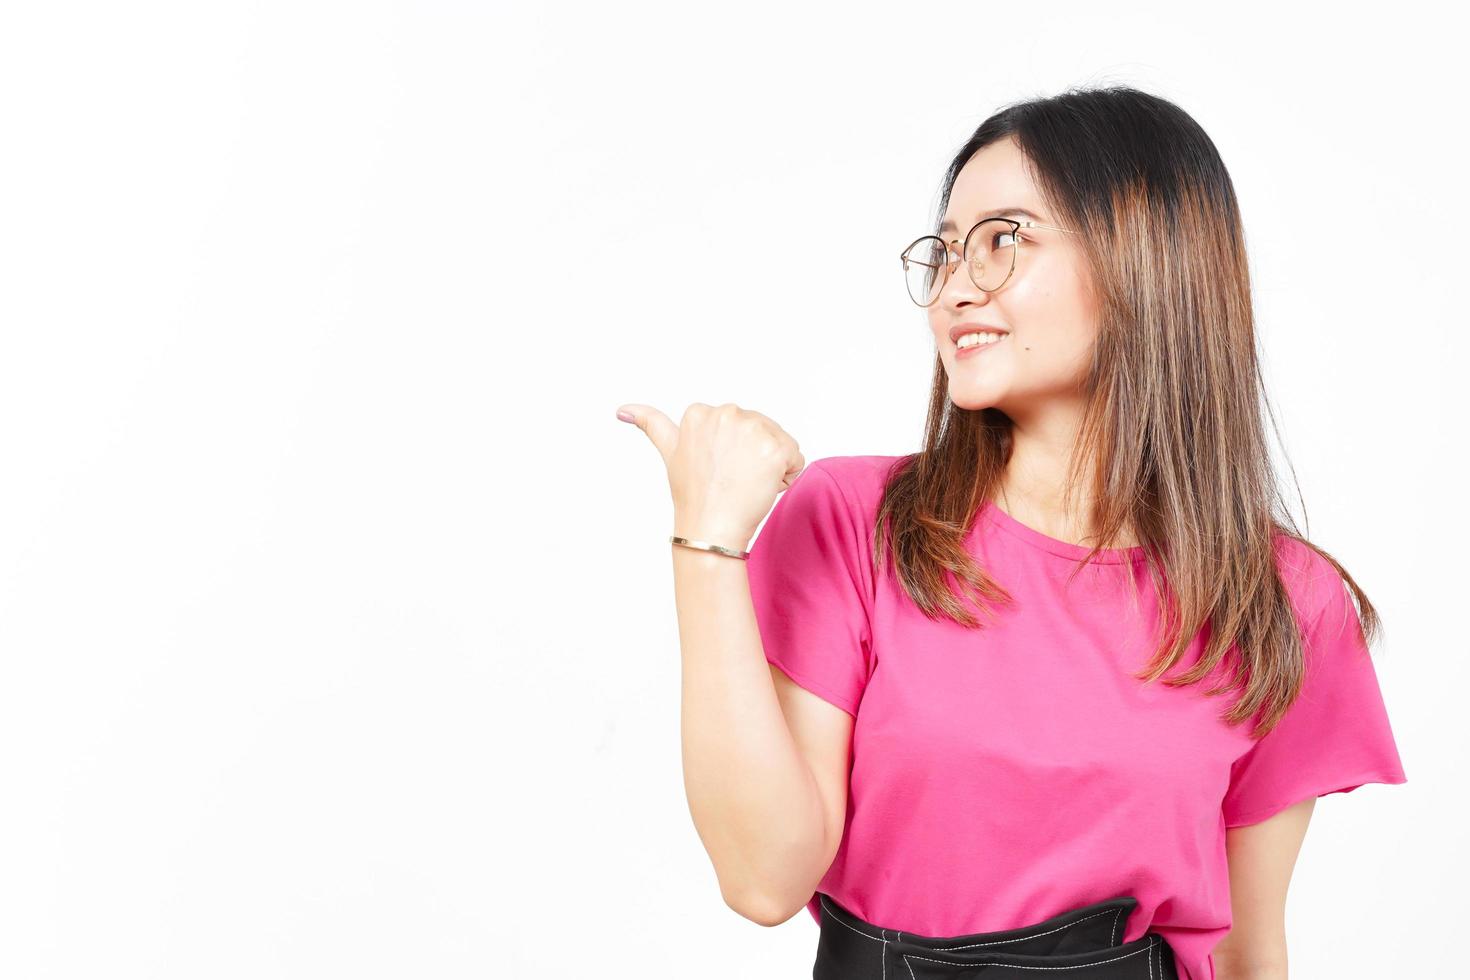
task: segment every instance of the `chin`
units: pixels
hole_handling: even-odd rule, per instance
[[[957,408],[972,411],[982,410],[988,408],[999,408],[999,398],[995,393],[982,391],[968,390],[958,390],[951,386],[949,393],[950,400]]]

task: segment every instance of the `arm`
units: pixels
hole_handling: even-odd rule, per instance
[[[783,710],[791,705],[791,693],[779,694],[765,658],[750,595],[745,562],[718,555],[675,547],[673,556],[677,614],[682,655],[682,751],[686,798],[699,836],[712,861],[725,903],[748,919],[767,926],[789,920],[794,894],[808,898],[830,863],[834,849],[824,795],[832,790],[816,779],[803,752],[813,735],[807,722],[794,733]],[[698,537],[692,530],[675,532]]]
[[[1287,808],[1261,822],[1227,829],[1226,841],[1232,904],[1232,929],[1213,951],[1217,980],[1284,980],[1288,977],[1285,908],[1288,886],[1316,801],[1315,796]]]
[[[754,534],[764,514],[765,526],[746,560],[675,545],[671,550],[681,658],[681,749],[687,802],[698,834],[714,866],[722,896],[731,908],[757,923],[773,925],[790,917],[791,895],[807,900],[832,861],[833,820],[826,811],[832,780],[815,775],[805,755],[815,737],[808,723],[793,729],[786,712],[792,696],[777,691],[755,602],[776,584],[784,593],[776,619],[805,626],[834,607],[845,610],[854,599],[836,586],[843,578],[824,574],[834,527],[842,512],[829,477],[805,478],[806,464],[795,440],[765,415],[728,403],[716,407],[694,402],[677,425],[652,406],[629,404],[619,407],[619,418],[636,423],[655,445],[668,470],[676,535],[738,548]],[[768,569],[766,555],[781,559]],[[778,644],[791,638],[775,631]]]
[[[772,663],[769,670],[786,721],[820,792],[825,820],[823,845],[817,866],[821,871],[816,883],[803,882],[789,895],[773,902],[774,918],[780,923],[799,913],[811,897],[833,860],[845,833],[854,716],[800,686]]]

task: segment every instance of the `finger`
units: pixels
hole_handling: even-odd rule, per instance
[[[794,451],[787,469],[782,479],[784,489],[789,489],[806,466],[803,454],[798,451]]]
[[[619,412],[633,415],[632,423],[642,430],[659,452],[665,464],[668,464],[676,446],[679,429],[666,415],[657,409],[647,405],[632,403],[619,406]]]

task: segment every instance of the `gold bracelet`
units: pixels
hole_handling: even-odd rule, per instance
[[[669,539],[672,543],[698,550],[708,551],[735,558],[747,560],[750,552],[725,547],[707,542],[686,538],[674,535],[670,535]]]

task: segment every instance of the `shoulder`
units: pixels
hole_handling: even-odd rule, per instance
[[[810,461],[798,477],[798,482],[814,479],[825,485],[829,491],[838,493],[846,506],[861,514],[869,516],[876,514],[878,505],[893,468],[908,456],[878,455],[846,455],[823,457]]]

